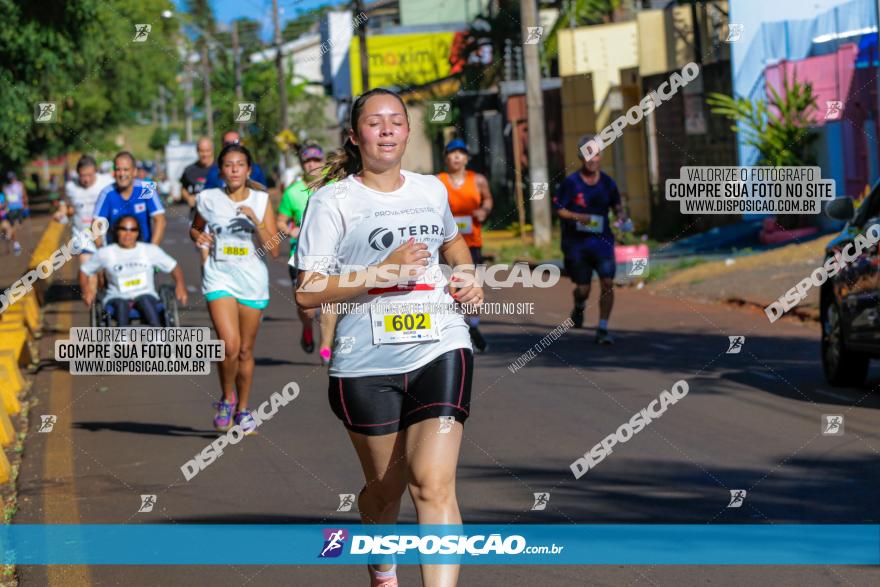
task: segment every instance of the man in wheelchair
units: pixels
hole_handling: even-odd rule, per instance
[[[121,216],[113,228],[113,244],[102,247],[87,261],[81,265],[79,279],[83,302],[92,309],[92,326],[108,326],[110,317],[115,318],[117,326],[128,326],[133,319],[139,319],[142,324],[150,326],[179,326],[177,315],[177,303],[186,304],[187,296],[183,273],[178,263],[158,246],[150,243],[139,242],[139,224],[135,216]],[[108,289],[100,295],[89,285],[89,276],[103,270],[106,276]],[[171,274],[176,285],[172,292],[170,286],[162,286],[157,294],[154,282],[155,269]]]

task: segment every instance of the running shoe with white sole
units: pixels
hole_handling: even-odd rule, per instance
[[[243,410],[235,413],[234,420],[235,424],[239,426],[245,435],[251,435],[256,433],[256,423],[249,410]]]
[[[232,423],[232,418],[237,402],[228,403],[224,400],[222,400],[213,404],[217,411],[214,417],[214,426],[217,431],[224,432],[230,428]]]

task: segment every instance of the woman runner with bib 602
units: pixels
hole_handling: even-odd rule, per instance
[[[249,151],[239,144],[229,144],[221,152],[217,161],[226,187],[203,190],[196,198],[196,212],[190,231],[191,238],[198,246],[211,249],[204,263],[202,286],[214,328],[225,345],[225,357],[219,368],[222,397],[216,405],[214,424],[217,431],[224,431],[231,427],[233,418],[246,434],[253,434],[257,425],[247,408],[254,370],[253,348],[263,310],[269,302],[268,269],[254,248],[255,233],[262,248],[274,257],[279,255],[278,241],[272,239],[275,218],[266,192],[251,189],[249,175],[253,162]]]
[[[296,302],[307,308],[342,301],[363,306],[339,318],[328,385],[331,408],[346,427],[362,467],[366,483],[357,501],[364,524],[396,524],[403,491],[408,488],[420,524],[462,524],[455,494],[456,470],[464,422],[469,414],[473,359],[468,327],[459,313],[441,310],[458,303],[479,305],[483,299],[482,289],[462,281],[459,289],[446,282],[438,264],[473,268],[471,256],[450,211],[446,189],[437,178],[400,170],[410,131],[406,106],[394,92],[377,88],[360,96],[352,105],[349,136],[341,152],[331,159],[324,187],[311,197],[299,236],[296,265],[301,271]],[[427,587],[456,585],[459,565],[423,565],[422,578]],[[397,586],[394,565],[368,565],[372,586]],[[381,276],[382,282],[341,282],[347,267],[366,267],[365,273]]]

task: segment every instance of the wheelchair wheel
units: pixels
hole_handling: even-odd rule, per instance
[[[176,327],[180,326],[178,302],[175,295],[174,288],[169,285],[165,284],[159,287],[159,292],[160,299],[164,307],[163,315],[164,321],[166,327]]]
[[[96,300],[90,307],[90,327],[106,327],[110,325],[110,319],[101,301]]]

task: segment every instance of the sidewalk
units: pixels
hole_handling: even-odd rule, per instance
[[[650,284],[649,288],[658,294],[720,302],[730,302],[764,308],[778,298],[822,264],[825,246],[834,235],[826,235],[805,243],[786,246],[751,255],[708,262],[676,272],[666,278]],[[811,288],[805,300],[790,312],[804,319],[817,320],[819,315],[819,288]]]
[[[27,272],[29,261],[42,235],[52,218],[48,201],[45,197],[38,196],[32,204],[30,218],[26,219],[23,224],[17,226],[17,239],[22,247],[21,253],[16,256],[11,251],[6,255],[4,243],[0,243],[0,291],[4,291]]]

